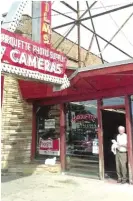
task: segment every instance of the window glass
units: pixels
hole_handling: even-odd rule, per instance
[[[98,133],[97,108],[97,101],[87,101],[83,102],[72,102],[68,104],[67,103],[66,112],[66,156],[67,168],[66,166],[67,171],[71,172],[75,172],[81,174],[86,174],[97,175],[98,177],[99,171],[98,167],[99,162],[98,161],[99,149],[97,131]]]
[[[36,144],[36,157],[43,158],[48,158],[48,156],[54,157],[55,156],[59,157],[60,153],[59,147],[60,141],[60,137],[59,118],[59,114],[60,116],[59,109],[59,105],[53,105],[51,106],[47,106],[39,107],[37,108],[36,117],[37,125]]]
[[[124,105],[125,104],[125,100],[124,97],[113,97],[115,98],[111,98],[103,99],[103,104],[104,106],[115,105]]]

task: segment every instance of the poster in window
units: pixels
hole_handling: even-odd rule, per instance
[[[55,129],[55,119],[45,119],[45,129]]]
[[[58,139],[50,139],[44,140],[41,138],[40,137],[39,144],[39,154],[42,155],[50,155],[59,156],[60,154],[60,140]]]

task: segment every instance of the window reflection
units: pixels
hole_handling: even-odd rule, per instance
[[[59,114],[60,116],[59,109],[59,105],[52,105],[50,106],[46,106],[38,107],[36,113],[37,128],[36,139],[36,157],[43,158],[48,158],[50,155],[51,157],[55,156],[59,157],[60,155],[60,135]]]
[[[97,117],[97,101],[86,101],[84,102],[74,102],[67,104],[66,111],[66,143],[67,165],[67,169],[70,171],[76,171],[76,172],[88,174],[93,172],[94,174],[98,174],[98,158],[99,148],[98,143],[97,128],[98,124]]]
[[[103,99],[103,104],[104,106],[107,105],[105,106],[114,105],[124,105],[125,101],[124,97],[113,97],[115,98],[111,98]]]

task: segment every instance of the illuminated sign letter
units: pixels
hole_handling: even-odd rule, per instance
[[[11,60],[15,63],[18,63],[19,62],[19,58],[15,57],[15,54],[20,54],[19,50],[17,50],[13,49],[12,51],[11,49],[10,56]]]

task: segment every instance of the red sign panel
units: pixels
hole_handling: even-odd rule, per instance
[[[37,72],[48,75],[51,75],[55,77],[62,78],[63,78],[66,70],[66,58],[63,53],[60,52],[51,48],[45,44],[39,44],[17,34],[12,33],[6,30],[2,29],[1,32],[1,45],[5,47],[6,47],[6,49],[2,58],[2,62],[11,64],[12,65]]]
[[[40,138],[39,143],[39,154],[44,155],[53,155],[57,156],[55,155],[60,155],[60,141],[61,140],[57,139],[52,140],[54,139],[43,140],[42,138]]]
[[[51,41],[51,2],[49,1],[41,1],[41,17],[42,15],[41,22],[41,41],[42,43],[50,45]]]

